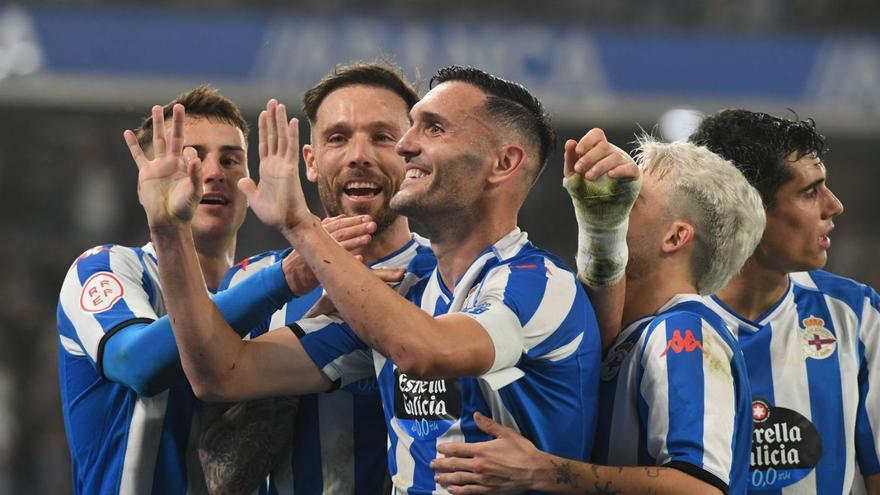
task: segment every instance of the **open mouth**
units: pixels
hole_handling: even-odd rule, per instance
[[[406,170],[405,177],[407,179],[419,179],[429,175],[428,173],[423,170],[416,168],[411,168]]]
[[[347,183],[343,189],[344,194],[349,197],[355,199],[371,199],[381,194],[383,190],[382,186],[370,181],[353,181],[348,183]]]
[[[207,205],[227,205],[230,201],[223,196],[224,195],[209,193],[205,193],[200,201],[200,204]]]

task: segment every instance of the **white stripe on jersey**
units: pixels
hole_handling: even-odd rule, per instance
[[[550,335],[546,332],[546,328],[558,328],[567,316],[576,295],[576,283],[572,282],[574,275],[553,264],[549,259],[545,259],[546,268],[554,273],[554,277],[549,277],[540,306],[541,310],[536,312],[523,327],[524,335],[524,346],[527,352],[545,340]]]
[[[320,439],[322,475],[325,481],[323,492],[329,494],[355,493],[354,440],[351,433],[354,426],[352,397],[351,393],[336,393],[326,394],[318,402],[319,417],[321,425],[345,425],[344,429],[329,427],[320,428]],[[370,362],[370,373],[372,371]]]
[[[71,339],[63,335],[59,335],[60,341],[62,346],[66,352],[74,356],[84,357],[85,355],[78,343]]]
[[[704,388],[713,392],[704,394],[704,407],[706,422],[711,428],[704,428],[702,442],[704,447],[703,456],[704,468],[729,483],[729,473],[723,470],[732,465],[733,457],[730,439],[734,438],[736,409],[736,398],[734,388],[730,385],[733,374],[730,363],[733,356],[733,350],[719,338],[714,329],[704,319],[702,327],[703,346],[705,350],[703,370],[704,376]]]
[[[152,488],[154,471],[158,453],[169,391],[167,390],[152,397],[137,397],[134,408],[128,434],[119,494],[151,493]]]
[[[868,367],[868,376],[873,378],[872,384],[878,384],[878,377],[880,377],[880,334],[880,306],[875,306],[870,299],[866,297],[858,339],[865,343],[865,357]],[[868,422],[874,434],[874,451],[880,453],[880,412],[880,386],[869,387],[863,406],[867,413]]]

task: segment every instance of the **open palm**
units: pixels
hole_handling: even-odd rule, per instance
[[[182,105],[178,104],[173,107],[170,140],[166,138],[163,108],[159,106],[153,107],[152,115],[153,123],[152,159],[148,158],[132,131],[126,130],[123,136],[139,169],[138,182],[139,199],[146,212],[150,228],[181,225],[190,222],[201,199],[202,191],[200,177],[200,162],[193,148],[183,148],[183,130],[185,118],[185,111]]]

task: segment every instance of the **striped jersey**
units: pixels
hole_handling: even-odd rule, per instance
[[[142,397],[128,387],[105,379],[100,372],[100,362],[104,342],[117,331],[132,323],[154,321],[166,313],[158,277],[157,259],[151,244],[138,248],[110,245],[98,246],[87,251],[74,261],[63,282],[57,313],[60,344],[58,366],[63,415],[72,461],[73,490],[77,494],[170,494],[207,493],[196,450],[198,430],[196,410],[198,403],[187,382],[183,382],[152,397]]]
[[[271,472],[269,478],[268,494],[360,494],[369,495],[381,493],[387,471],[386,452],[387,436],[377,382],[369,364],[365,378],[328,393],[300,396],[298,412],[294,420],[292,454]],[[414,234],[412,240],[400,249],[373,263],[372,268],[406,268],[414,259],[427,260],[433,268],[433,254],[426,239]],[[256,334],[295,323],[313,306],[323,292],[320,287],[302,297],[293,299],[278,311]],[[225,277],[221,288],[237,284],[259,270],[285,257],[291,250],[287,250],[265,253],[249,258],[232,268]]]
[[[602,366],[598,436],[593,458],[597,463],[615,466],[663,466],[676,468],[730,493],[746,493],[751,429],[750,396],[744,358],[734,338],[720,317],[709,309],[698,295],[680,294],[675,296],[654,315],[633,322],[623,330],[607,354]]]
[[[553,256],[533,246],[518,228],[478,255],[450,293],[441,280],[437,268],[411,265],[399,289],[407,298],[434,317],[455,312],[470,316],[483,326],[495,346],[495,363],[485,376],[426,380],[404,373],[378,352],[370,351],[366,344],[342,321],[300,322],[304,330],[319,324],[321,329],[306,334],[301,341],[306,351],[327,376],[344,384],[362,378],[364,360],[371,361],[379,384],[389,438],[388,465],[397,494],[447,493],[435,481],[429,462],[437,457],[437,444],[452,442],[477,442],[491,439],[474,424],[473,415],[476,410],[522,433],[542,450],[572,459],[587,460],[594,440],[600,352],[598,329],[592,308],[576,277]],[[407,322],[401,322],[400,332],[407,332]]]
[[[788,289],[778,302],[755,321],[750,321],[734,312],[714,295],[707,302],[725,319],[738,338],[746,359],[752,391],[752,409],[754,428],[750,473],[751,491],[763,494],[846,494],[863,491],[861,475],[880,473],[877,453],[880,448],[880,391],[875,387],[880,369],[880,301],[876,292],[869,287],[824,271],[790,273]]]

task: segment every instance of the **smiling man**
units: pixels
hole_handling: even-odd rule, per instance
[[[305,203],[296,162],[261,167],[261,182],[241,181],[252,207],[264,223],[279,229],[311,267],[347,324],[333,318],[299,340],[289,331],[272,332],[246,343],[235,337],[198,284],[197,259],[187,230],[192,203],[198,191],[185,190],[193,175],[184,160],[141,167],[145,209],[158,250],[175,261],[176,270],[162,271],[166,290],[176,295],[169,305],[185,369],[198,395],[213,399],[237,399],[328,390],[337,379],[344,385],[363,377],[363,362],[373,365],[382,398],[389,438],[389,467],[397,493],[442,493],[428,464],[437,457],[437,445],[454,440],[477,441],[488,437],[475,426],[472,413],[479,411],[521,431],[543,449],[579,460],[588,457],[595,433],[600,343],[594,314],[577,279],[557,259],[533,246],[516,226],[517,213],[548,158],[555,138],[540,103],[523,87],[473,68],[449,67],[435,75],[432,89],[411,111],[413,124],[397,143],[397,151],[406,161],[406,176],[390,207],[424,224],[437,257],[437,266],[411,267],[396,293],[325,234]],[[270,107],[261,119],[279,136],[266,147],[292,155],[297,140],[296,119],[288,123],[282,109]],[[161,182],[144,180],[159,175],[167,178]]]

